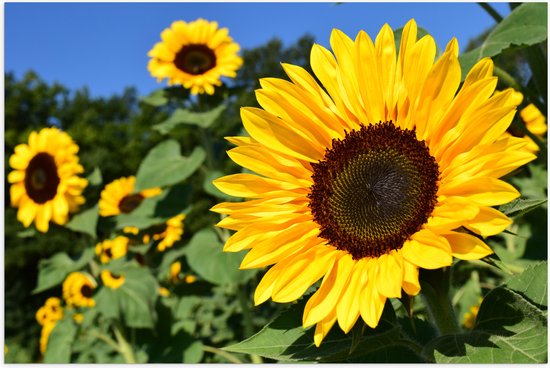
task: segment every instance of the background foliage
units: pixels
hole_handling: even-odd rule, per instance
[[[241,170],[224,154],[229,146],[222,137],[241,135],[240,106],[258,106],[253,91],[259,87],[259,77],[284,77],[280,61],[298,65],[310,70],[308,62],[313,38],[306,35],[287,48],[275,39],[258,48],[242,51],[244,63],[235,80],[217,90],[216,94],[192,99],[184,89],[175,87],[161,89],[141,98],[132,87],[108,98],[93,98],[86,89],[71,91],[59,84],[47,84],[31,71],[18,80],[12,73],[5,74],[5,175],[9,170],[7,161],[17,143],[25,142],[30,132],[52,124],[68,132],[80,147],[79,156],[91,185],[86,190],[87,205],[66,227],[52,226],[46,237],[22,226],[16,219],[16,209],[9,207],[9,185],[5,179],[5,310],[6,362],[76,362],[80,363],[167,362],[431,362],[458,363],[543,362],[547,360],[547,158],[545,138],[541,144],[539,159],[511,175],[507,180],[517,187],[524,197],[501,209],[516,220],[508,231],[489,240],[496,254],[485,261],[457,262],[452,267],[452,303],[461,324],[465,313],[483,297],[475,327],[455,335],[437,336],[421,298],[387,301],[380,325],[373,331],[360,321],[347,336],[334,327],[319,349],[313,346],[312,329],[305,330],[300,326],[305,297],[289,306],[269,302],[252,308],[252,294],[265,270],[241,271],[237,268],[244,254],[219,252],[228,234],[212,227],[220,218],[208,209],[228,198],[211,185],[212,179]],[[162,223],[182,210],[186,213],[184,238],[165,253],[154,253],[150,243],[131,247],[127,257],[88,270],[93,273],[105,269],[126,275],[127,282],[119,289],[101,288],[95,295],[97,306],[84,311],[82,324],[74,323],[71,312],[54,327],[44,357],[38,351],[40,328],[33,315],[49,296],[61,296],[60,284],[69,272],[89,267],[95,243],[129,225],[143,229]],[[511,86],[523,92],[525,98],[521,108],[532,102],[547,116],[547,33],[546,4],[514,4],[510,16],[469,44],[461,59],[465,72],[482,56],[494,56],[501,89]],[[162,195],[145,200],[134,212],[108,220],[97,217],[97,201],[104,185],[120,177],[136,174],[138,190],[160,185],[167,189]],[[198,277],[195,283],[168,283],[169,266],[176,261],[182,262],[184,272]],[[520,119],[515,119],[514,135],[529,134]],[[158,286],[169,288],[170,296],[158,296]]]

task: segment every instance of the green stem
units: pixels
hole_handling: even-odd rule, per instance
[[[213,170],[216,168],[216,162],[214,159],[214,154],[213,143],[208,130],[204,128],[200,127],[199,126],[199,131],[201,143],[204,148],[205,148],[206,152],[206,160],[208,169]]]
[[[219,355],[223,357],[229,361],[236,364],[242,364],[245,362],[243,362],[236,357],[229,353],[223,350],[210,346],[206,345],[203,345],[203,351],[208,352]]]
[[[449,294],[451,275],[451,271],[450,266],[435,270],[426,270],[422,269],[420,275],[420,281],[423,299],[432,318],[438,330],[440,336],[459,333],[460,329],[453,309]]]
[[[117,321],[113,326],[113,330],[118,343],[120,353],[124,358],[126,362],[132,364],[137,363],[134,352],[131,345],[128,342],[122,333],[120,324]]]
[[[96,331],[92,330],[88,332],[92,337],[93,337],[103,341],[109,345],[118,352],[121,353],[121,351],[119,345],[112,339],[108,336]]]
[[[487,3],[481,2],[476,3],[481,6],[497,23],[500,23],[503,19],[503,18],[492,6]]]
[[[241,308],[243,315],[245,326],[245,333],[246,337],[252,336],[254,332],[254,329],[252,320],[252,316],[249,304],[243,288],[244,287],[238,286],[236,292]],[[264,362],[261,357],[255,354],[250,354],[253,364],[260,364]]]

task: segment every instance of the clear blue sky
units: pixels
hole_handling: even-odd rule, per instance
[[[121,92],[125,86],[135,86],[140,94],[147,94],[165,84],[158,84],[147,72],[147,52],[160,38],[160,32],[177,19],[191,21],[200,17],[217,21],[221,26],[229,28],[231,37],[244,48],[252,48],[261,45],[273,37],[278,37],[288,46],[305,33],[313,35],[317,43],[328,47],[331,28],[339,28],[353,38],[362,28],[374,38],[382,25],[387,22],[393,28],[402,27],[411,17],[431,33],[441,48],[455,35],[462,49],[469,40],[495,23],[476,3],[345,3],[338,5],[331,3],[84,3],[5,3],[5,69],[20,77],[31,68],[48,82],[57,81],[72,89],[88,85],[92,96],[106,96]],[[503,17],[509,13],[508,3],[492,3]]]

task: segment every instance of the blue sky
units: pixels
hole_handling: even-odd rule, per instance
[[[345,3],[338,5],[326,3],[74,3],[5,3],[5,71],[14,71],[18,78],[31,68],[48,82],[58,81],[71,89],[88,86],[93,96],[106,96],[121,92],[125,86],[135,86],[140,94],[145,95],[166,84],[159,84],[147,72],[147,52],[160,38],[160,32],[175,20],[191,21],[200,17],[217,21],[221,26],[229,28],[231,37],[244,48],[251,48],[261,45],[273,37],[278,37],[288,46],[305,33],[313,35],[318,43],[328,47],[331,28],[338,28],[353,37],[363,28],[374,38],[382,25],[387,22],[393,28],[402,27],[411,17],[431,33],[441,48],[455,35],[462,49],[470,39],[494,24],[493,19],[476,3]],[[508,3],[492,3],[493,7],[504,16],[509,13]]]

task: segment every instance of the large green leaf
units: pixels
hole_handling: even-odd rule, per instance
[[[80,258],[76,261],[72,259],[65,253],[58,253],[54,255],[49,259],[41,260],[39,264],[38,277],[37,287],[31,292],[34,294],[56,286],[63,282],[67,275],[72,272],[82,269],[94,256],[94,249],[90,247],[85,249]]]
[[[178,109],[165,121],[154,126],[153,129],[157,130],[162,134],[166,134],[178,125],[185,124],[194,125],[203,128],[208,128],[216,121],[221,114],[226,109],[226,105],[222,104],[211,110],[206,112],[194,112],[183,109]]]
[[[167,92],[163,89],[153,91],[150,95],[146,96],[140,98],[141,101],[152,106],[154,106],[158,107],[163,106],[167,104],[169,100],[167,97]]]
[[[44,363],[51,364],[51,363],[62,364],[70,363],[72,347],[77,331],[77,327],[71,318],[66,318],[57,322],[49,337],[44,357]]]
[[[179,143],[173,139],[169,139],[160,143],[156,147],[152,148],[141,164],[136,175],[135,190],[138,192],[145,189],[156,187],[164,187],[178,183],[186,179],[197,170],[205,159],[205,151],[200,147],[196,147],[188,157],[181,156]]]
[[[292,306],[276,318],[255,335],[237,344],[225,348],[225,350],[238,353],[255,354],[272,359],[291,362],[300,361],[343,362],[349,361],[360,362],[376,361],[391,362],[404,361],[399,358],[405,348],[408,352],[406,362],[420,362],[419,349],[412,341],[400,337],[400,329],[397,324],[391,303],[387,302],[383,315],[377,328],[373,329],[365,327],[360,338],[354,337],[354,333],[344,334],[336,324],[318,348],[314,345],[313,336],[314,328],[303,329],[302,324],[302,314],[306,300],[302,300]],[[363,328],[360,324],[353,328]]]
[[[103,180],[102,176],[101,171],[98,167],[95,167],[92,173],[89,174],[86,179],[88,180],[88,185],[91,186],[98,186],[102,184]]]
[[[462,69],[462,75],[464,79],[466,74],[477,61],[484,57],[492,57],[513,46],[517,47],[534,45],[547,39],[547,3],[526,3],[519,6],[513,11],[491,31],[481,46],[463,54],[459,58]]]
[[[256,274],[257,270],[240,270],[239,266],[244,256],[245,252],[231,253],[223,253],[223,247],[214,231],[210,229],[204,229],[193,236],[188,245],[186,254],[189,265],[199,276],[208,281],[215,284],[237,284],[245,282]]]
[[[125,277],[125,281],[123,285],[114,290],[104,285],[95,297],[97,307],[105,317],[117,319],[123,321],[127,326],[137,328],[153,328],[156,318],[156,314],[154,306],[158,293],[158,284],[148,268],[125,265],[121,267],[105,267],[105,269],[110,269],[112,272]]]
[[[96,230],[98,219],[98,205],[96,204],[95,206],[73,216],[71,220],[65,226],[70,229],[74,231],[81,232],[89,235],[95,239],[96,237]]]
[[[547,361],[547,313],[546,309],[547,301],[547,263],[542,263],[527,269],[521,274],[510,279],[507,284],[491,291],[485,298],[480,308],[475,327],[471,333],[442,336],[436,339],[426,346],[423,354],[430,359],[440,363],[542,363]]]
[[[135,210],[128,214],[121,214],[116,217],[116,228],[121,229],[127,226],[133,226],[142,229],[165,222],[170,218],[182,213],[182,209],[187,207],[190,199],[191,187],[187,183],[174,186],[167,190],[163,191],[160,195],[144,199],[140,205]]]

